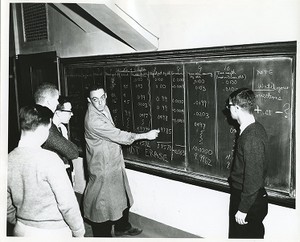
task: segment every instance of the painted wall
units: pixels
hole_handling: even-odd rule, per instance
[[[229,194],[166,179],[130,170],[127,171],[135,202],[131,210],[133,212],[180,229],[200,236],[209,239],[225,239],[228,235],[228,220]],[[299,238],[299,218],[295,210],[270,204],[269,207],[269,212],[264,222],[266,231],[265,236],[266,239],[282,241],[292,239]]]
[[[159,38],[159,50],[195,48],[242,44],[300,40],[299,36],[300,26],[300,2],[296,0],[229,0],[225,1],[217,0],[186,0],[182,1],[176,0],[117,0],[116,3],[142,25]],[[208,238],[227,238],[228,222],[228,210],[229,194],[166,179],[139,172],[128,170],[128,175],[135,201],[132,211],[138,214],[195,234]],[[50,46],[27,49],[21,49],[22,53],[29,53],[45,51],[51,49],[57,51],[59,57],[65,57],[121,53],[132,52],[129,48],[111,38],[105,34],[98,33],[82,34],[78,28],[67,22],[55,12],[51,10],[51,42]],[[270,204],[268,217],[265,219],[266,237],[273,240],[282,240],[291,241],[300,236],[298,231],[300,227],[299,218],[299,209],[291,209]],[[299,117],[297,104],[296,119]],[[300,73],[299,64],[297,64],[297,72]],[[297,134],[296,145],[300,143]],[[296,166],[298,174],[300,166]],[[299,85],[297,85],[297,93],[299,90]],[[300,97],[296,95],[297,102]]]
[[[147,29],[159,37],[159,50],[206,47],[241,44],[271,42],[290,40],[296,40],[299,36],[300,26],[299,5],[299,1],[295,0],[242,0],[228,0],[224,1],[216,0],[188,0],[184,1],[180,0],[117,0],[117,4],[143,25]]]
[[[132,192],[134,199],[134,203],[130,211],[140,215],[168,225],[199,236],[210,239],[226,239],[228,235],[228,211],[230,194],[213,190],[168,179],[132,170],[127,169],[127,173]],[[265,238],[274,241],[293,241],[300,236],[299,227],[299,210],[278,206],[273,204],[269,204],[269,211],[267,216],[264,221],[266,231]],[[73,161],[75,172],[75,183],[74,190],[79,193],[83,193],[86,183],[84,179],[82,157]]]
[[[140,24],[154,35],[158,37],[158,50],[180,49],[256,43],[297,40],[300,30],[299,1],[295,0],[228,0],[224,1],[216,0],[126,0],[112,0],[109,2],[114,2]],[[109,54],[134,52],[131,48],[123,44],[106,34],[101,32],[85,33],[78,27],[64,17],[51,7],[49,7],[49,24],[50,40],[48,44],[29,46],[21,46],[20,51],[24,54],[56,50],[59,57],[66,57]]]

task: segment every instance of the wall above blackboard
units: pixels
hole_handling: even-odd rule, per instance
[[[130,146],[123,147],[127,167],[149,173],[228,192],[228,178],[231,166],[235,141],[238,130],[236,123],[231,118],[225,107],[229,94],[238,88],[247,87],[253,89],[258,100],[255,110],[256,119],[264,125],[268,134],[272,152],[270,157],[266,186],[272,202],[291,207],[295,207],[295,152],[294,148],[295,128],[295,72],[296,42],[282,42],[276,43],[259,44],[197,49],[101,56],[70,58],[61,59],[62,81],[63,92],[73,98],[74,116],[70,126],[72,140],[84,149],[83,122],[86,106],[85,93],[89,86],[95,83],[100,83],[106,88],[108,95],[108,104],[117,128],[137,133],[160,128],[160,134],[157,140],[136,142]]]

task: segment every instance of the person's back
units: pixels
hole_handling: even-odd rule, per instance
[[[8,187],[11,193],[12,199],[17,211],[17,218],[25,224],[42,228],[53,228],[66,227],[67,225],[60,211],[70,207],[76,207],[77,205],[72,189],[64,170],[64,164],[55,153],[43,149],[39,147],[17,147],[8,155]],[[74,213],[69,219],[75,220],[78,213]],[[56,199],[61,202],[57,204]],[[52,190],[56,191],[54,194]]]
[[[17,148],[10,152],[8,156],[7,195],[7,221],[15,225],[14,232],[15,236],[66,236],[83,237],[85,230],[78,203],[65,170],[63,161],[53,152],[42,149],[41,146],[48,137],[52,114],[50,110],[39,105],[23,107],[20,112],[21,138]]]
[[[267,155],[265,152],[268,151],[268,139],[266,131],[264,127],[260,123],[256,121],[256,122],[248,126],[238,140],[236,150],[237,150],[236,155],[235,161],[230,174],[231,185],[235,188],[242,190],[244,186],[244,181],[245,179],[244,174],[246,165],[244,158],[244,154],[248,152],[247,158],[262,163],[262,164],[254,162],[250,163],[256,171],[252,174],[252,179],[256,184],[260,183],[259,187],[263,187],[266,175],[267,165],[267,157],[263,157],[262,161],[257,159],[257,153]],[[251,151],[247,150],[247,147],[251,147]],[[247,203],[248,202],[252,203],[251,199],[248,199]],[[261,165],[263,169],[257,169]]]

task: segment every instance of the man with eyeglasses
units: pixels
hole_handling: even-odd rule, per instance
[[[67,129],[65,125],[69,125],[68,124],[70,120],[73,115],[72,109],[72,105],[68,97],[62,96],[60,96],[59,99],[59,103],[54,114],[57,118],[55,120],[55,124],[58,128],[59,130],[66,139],[69,139]]]
[[[229,238],[264,238],[265,231],[263,221],[268,212],[268,196],[264,187],[267,170],[268,139],[266,131],[262,125],[256,121],[253,114],[255,103],[255,95],[253,91],[247,88],[242,88],[232,93],[229,98],[227,107],[230,111],[231,117],[239,123],[240,127],[240,132],[237,141],[235,155],[229,179],[231,190],[229,214]]]
[[[146,133],[139,134],[123,131],[115,127],[110,111],[106,104],[107,95],[103,87],[99,86],[94,86],[89,89],[88,108],[85,118],[86,161],[87,160],[89,179],[84,194],[83,205],[84,215],[91,223],[94,237],[112,237],[112,227],[114,224],[114,236],[132,236],[140,234],[143,230],[133,227],[129,222],[129,209],[133,203],[133,199],[126,174],[124,160],[122,152],[121,145],[129,145],[138,140],[144,139],[153,140],[158,136],[159,130],[152,130]]]
[[[37,89],[34,95],[35,103],[48,108],[54,113],[51,126],[49,131],[49,135],[46,141],[42,146],[42,148],[52,151],[58,154],[59,156],[65,163],[68,175],[72,183],[71,171],[70,167],[71,169],[72,160],[78,158],[79,154],[78,147],[72,142],[66,138],[66,130],[63,131],[64,127],[63,127],[62,123],[68,123],[72,115],[71,108],[71,104],[69,100],[65,100],[65,98],[59,98],[59,93],[55,85],[50,83],[42,83]]]
[[[65,163],[67,173],[73,185],[74,179],[75,174],[72,172],[74,171],[73,166],[72,160],[78,158],[78,147],[74,143],[70,141],[68,135],[68,131],[66,127],[70,120],[73,115],[72,109],[72,105],[69,98],[65,96],[59,96],[59,103],[54,113],[53,122],[55,129],[51,131],[51,135],[56,139],[52,140],[56,142],[66,149],[62,152],[66,155],[61,157]],[[45,143],[44,147],[48,147],[49,141]],[[60,149],[62,148],[54,147],[56,149]],[[52,147],[55,145],[53,144],[50,146]],[[56,133],[58,129],[59,133]],[[69,159],[67,157],[73,157]]]

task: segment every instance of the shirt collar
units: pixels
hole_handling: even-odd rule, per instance
[[[248,120],[250,121],[242,124],[241,123],[240,130],[240,136],[244,130],[250,125],[256,122],[254,121],[256,120]]]

